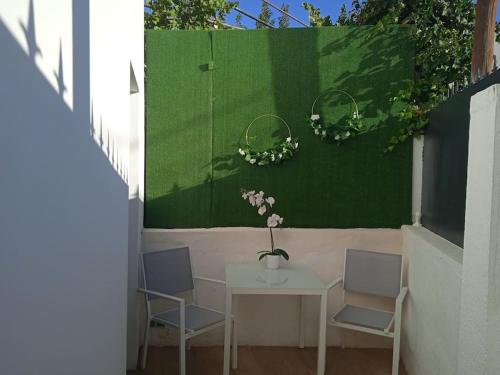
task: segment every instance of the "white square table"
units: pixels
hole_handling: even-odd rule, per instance
[[[230,362],[231,324],[233,305],[233,298],[236,306],[238,295],[248,294],[255,295],[263,294],[270,295],[295,295],[300,296],[301,311],[300,316],[299,339],[299,347],[304,348],[304,311],[303,296],[310,295],[320,296],[320,304],[318,346],[318,354],[317,375],[324,375],[325,371],[326,339],[327,289],[325,285],[314,273],[311,269],[303,265],[292,264],[277,270],[268,270],[260,264],[227,264],[225,268],[226,285],[225,324],[224,359],[224,375],[230,375]]]

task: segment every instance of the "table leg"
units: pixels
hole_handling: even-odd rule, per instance
[[[299,348],[303,349],[305,346],[305,300],[304,302],[305,296],[300,295],[299,298]]]
[[[234,295],[232,299],[233,299],[233,307],[232,309],[234,317],[233,320],[233,325],[232,330],[233,328],[232,347],[232,369],[237,369],[237,359],[238,349],[237,326],[236,313],[237,315],[239,309],[238,306],[239,297],[238,295]]]
[[[231,337],[232,315],[232,291],[230,288],[226,288],[226,292],[225,315],[225,326],[224,349],[223,372],[223,375],[230,375],[230,359]]]
[[[318,342],[318,362],[317,375],[324,375],[326,366],[326,328],[327,300],[327,294],[328,293],[324,292],[321,294],[320,305],[319,333]]]

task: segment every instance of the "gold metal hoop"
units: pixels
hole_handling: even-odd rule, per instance
[[[354,105],[356,115],[359,115],[359,112],[357,104],[354,98],[347,92],[343,90],[332,90],[328,92],[330,93],[335,92],[341,93],[345,95],[350,98],[350,99]],[[314,101],[311,108],[311,115],[315,114],[314,113],[314,107],[319,98],[320,98],[328,93],[322,93],[324,94],[320,94]]]
[[[284,119],[276,115],[272,114],[264,114],[257,117],[247,126],[245,134],[245,140],[247,145],[250,146],[250,144],[248,140],[248,133],[253,124],[258,120],[264,117],[271,117],[279,119],[281,122],[281,123],[285,125],[288,131],[289,136],[291,139],[291,131],[289,126]]]

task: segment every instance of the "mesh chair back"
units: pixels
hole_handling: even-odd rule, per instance
[[[401,286],[402,256],[397,254],[391,254],[374,252],[362,250],[346,249],[346,255],[344,277],[344,287],[347,292],[363,293],[380,296],[396,298],[400,292]]]
[[[142,254],[145,283],[145,288],[152,291],[167,294],[174,294],[191,290],[194,288],[189,251],[188,247],[177,248],[146,253]],[[156,298],[153,296],[149,296],[150,299]]]

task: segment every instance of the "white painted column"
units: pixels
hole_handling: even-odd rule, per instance
[[[423,165],[423,157],[424,139],[424,135],[419,138],[413,138],[413,155],[412,178],[412,221],[415,225],[420,226],[421,212],[422,193]]]
[[[500,241],[500,109],[499,95],[500,85],[495,85],[473,96],[471,100],[470,112],[471,116],[470,129],[464,245],[463,268],[463,278],[461,296],[458,366],[458,374],[468,375],[493,374],[500,374],[500,258],[498,257]]]

